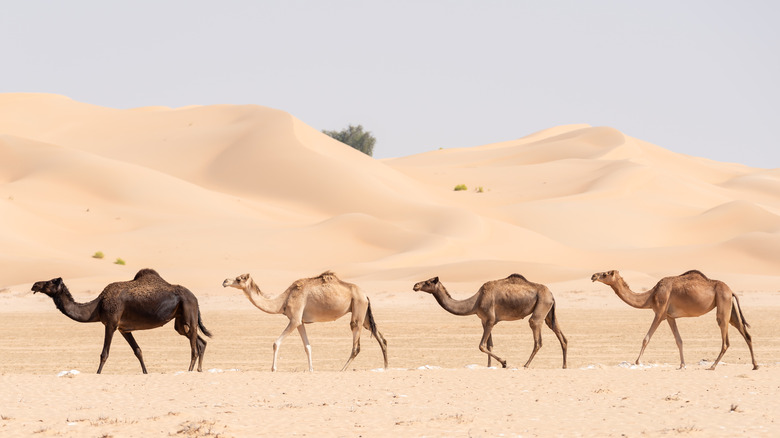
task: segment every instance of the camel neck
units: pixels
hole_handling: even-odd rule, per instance
[[[57,309],[70,318],[79,322],[95,322],[99,321],[97,306],[99,301],[97,298],[87,303],[77,303],[72,296],[67,288],[63,286],[62,291],[52,297],[57,308]]]
[[[478,297],[478,293],[465,300],[454,300],[443,285],[439,284],[433,293],[435,298],[442,308],[453,314],[462,316],[467,315],[471,315],[476,313],[476,302]]]
[[[622,278],[618,278],[616,283],[610,285],[615,292],[624,302],[633,307],[643,309],[652,307],[651,299],[654,291],[654,289],[641,293],[636,293],[630,290],[629,286],[627,284]]]
[[[250,281],[246,288],[243,290],[248,299],[258,308],[266,313],[275,314],[282,313],[283,306],[286,299],[285,293],[274,298],[270,298],[266,296],[254,282],[250,278]]]

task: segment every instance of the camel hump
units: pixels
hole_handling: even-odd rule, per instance
[[[515,273],[514,273],[507,277],[507,280],[520,280],[524,282],[528,282],[528,280],[522,275]]]
[[[707,280],[709,280],[709,278],[699,270],[689,270],[681,275],[681,276],[696,275],[697,275]]]
[[[149,268],[145,268],[138,271],[135,276],[133,280],[137,280],[147,276],[153,276],[160,277],[159,273],[153,269]]]
[[[318,278],[326,282],[334,281],[338,280],[338,278],[335,273],[329,270],[324,272],[317,277]]]

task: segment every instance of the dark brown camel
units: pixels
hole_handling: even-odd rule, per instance
[[[198,359],[198,371],[202,371],[202,364],[206,341],[198,335],[198,327],[207,336],[211,337],[211,333],[206,329],[202,323],[197,299],[193,293],[183,286],[170,284],[161,278],[157,272],[151,269],[141,269],[132,281],[112,283],[105,287],[97,298],[87,303],[76,303],[61,278],[36,282],[32,287],[33,293],[41,292],[52,298],[57,308],[65,315],[78,322],[102,322],[105,327],[105,334],[103,348],[97,373],[100,374],[107,359],[113,335],[117,329],[129,343],[140,363],[144,374],[147,373],[141,350],[131,332],[135,330],[144,330],[160,327],[175,318],[175,330],[190,340],[191,352],[190,372]]]
[[[633,307],[643,309],[652,309],[655,314],[652,324],[644,339],[636,364],[640,364],[640,359],[646,347],[658,326],[666,319],[674,336],[678,347],[681,362],[680,369],[685,369],[682,340],[676,324],[676,318],[701,316],[716,308],[716,320],[721,330],[722,346],[720,353],[709,369],[713,371],[729,346],[728,332],[729,324],[733,325],[745,339],[749,349],[754,370],[758,368],[753,352],[752,339],[747,330],[749,326],[742,313],[737,296],[724,282],[710,279],[698,270],[687,271],[683,275],[662,278],[650,291],[639,293],[632,292],[627,284],[616,270],[593,274],[591,279],[609,285],[621,300]],[[736,304],[733,308],[732,301]]]
[[[488,366],[491,366],[491,358],[495,358],[506,369],[506,362],[491,351],[493,346],[491,330],[499,321],[514,321],[530,315],[529,322],[534,338],[534,348],[524,367],[528,367],[542,345],[541,330],[543,322],[547,324],[556,335],[562,347],[563,361],[563,368],[566,369],[567,341],[558,324],[555,312],[555,303],[552,293],[546,286],[528,281],[522,275],[513,274],[506,278],[485,283],[474,296],[465,300],[456,300],[452,298],[437,277],[415,284],[413,290],[430,293],[444,309],[453,314],[462,316],[475,314],[482,320],[483,334],[479,347],[480,351],[488,355]]]

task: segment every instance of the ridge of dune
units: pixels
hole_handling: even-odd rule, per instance
[[[667,265],[669,274],[693,265],[705,268],[757,271],[741,248],[731,263],[722,263],[709,255],[729,256],[728,248],[756,233],[777,237],[777,209],[780,205],[780,190],[773,190],[778,183],[775,172],[679,154],[625,135],[610,127],[568,126],[557,132],[545,132],[519,140],[466,149],[436,151],[384,161],[389,165],[429,185],[438,187],[441,193],[470,205],[484,215],[536,232],[564,245],[569,256],[560,258],[574,265],[585,265],[569,257],[579,251],[589,254],[589,259],[614,267],[629,263],[624,269],[658,271]],[[456,184],[482,188],[483,193],[453,193],[452,188]],[[768,265],[779,266],[780,257],[763,264],[766,273],[771,275]]]
[[[88,255],[101,248],[119,252],[145,266],[196,266],[200,260],[218,260],[215,270],[238,260],[246,266],[251,259],[259,266],[322,270],[403,251],[412,246],[407,235],[440,248],[480,234],[483,229],[479,215],[427,196],[423,187],[411,179],[305,125],[287,113],[262,107],[221,105],[183,109],[111,110],[78,103],[64,97],[14,96],[26,104],[19,112],[8,106],[9,99],[0,97],[0,114],[5,114],[0,131],[4,140],[0,145],[0,192],[15,209],[23,208],[29,220],[5,218],[7,235],[39,236],[54,258],[78,258],[85,264],[94,264]],[[18,267],[4,283],[31,281],[34,262],[9,256],[9,264]],[[45,116],[36,119],[30,101],[43,104]],[[189,131],[203,124],[198,133]],[[64,230],[54,241],[51,237]]]
[[[350,209],[347,204],[359,197],[371,199],[379,190],[403,203],[415,190],[406,179],[368,157],[314,130],[283,111],[252,105],[220,105],[146,111],[108,109],[80,103],[62,97],[34,95],[30,99],[45,109],[41,126],[26,126],[18,121],[32,119],[37,106],[25,100],[21,110],[4,112],[4,99],[0,101],[0,131],[42,142],[57,144],[154,169],[208,188],[259,198],[272,197],[279,201],[304,198],[298,205],[306,209],[317,207],[329,214]],[[344,200],[322,193],[343,193],[362,192]]]
[[[780,235],[780,215],[774,214],[754,203],[742,200],[733,200],[710,209],[687,221],[684,234],[689,241],[696,240],[694,236],[698,236],[700,241],[711,241],[711,237],[706,231],[713,228],[718,228],[720,238],[724,240],[751,233],[763,233]]]
[[[568,125],[550,128],[515,140],[467,148],[439,150],[395,159],[375,160],[336,141],[284,111],[253,105],[217,105],[174,108],[152,107],[118,110],[77,102],[63,96],[17,93],[0,95],[0,243],[5,249],[0,258],[7,268],[0,276],[0,284],[22,284],[46,275],[105,276],[149,266],[180,273],[207,284],[228,272],[261,272],[268,277],[293,272],[302,277],[327,268],[374,281],[429,277],[441,270],[464,282],[482,282],[506,269],[546,282],[583,282],[582,289],[589,288],[589,272],[608,268],[650,274],[683,272],[693,267],[746,278],[779,275],[780,259],[768,243],[780,239],[780,177],[777,172],[681,155],[628,136],[615,128]],[[98,249],[131,260],[126,268],[94,261],[89,255]],[[466,184],[470,191],[453,192],[456,184]]]

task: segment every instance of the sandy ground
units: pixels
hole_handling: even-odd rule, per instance
[[[271,345],[286,323],[285,317],[265,314],[240,302],[202,303],[205,324],[216,336],[209,340],[203,373],[186,373],[190,355],[186,341],[169,327],[135,333],[151,374],[145,376],[123,339],[116,337],[103,375],[94,375],[102,342],[102,324],[77,324],[56,311],[0,313],[0,435],[14,436],[465,436],[775,436],[779,433],[780,341],[777,307],[752,308],[743,301],[761,368],[752,372],[747,347],[735,330],[731,331],[732,345],[716,371],[705,370],[720,348],[714,314],[678,322],[685,344],[688,369],[677,370],[677,351],[669,328],[661,326],[648,348],[641,367],[631,367],[651,318],[650,312],[616,306],[558,310],[561,323],[569,342],[569,369],[561,369],[561,348],[550,330],[543,331],[544,345],[529,369],[521,368],[533,345],[526,321],[499,324],[494,331],[495,351],[509,361],[509,369],[487,369],[484,355],[476,349],[482,331],[477,318],[452,316],[430,301],[414,306],[375,305],[376,321],[389,343],[390,369],[382,370],[381,354],[375,341],[363,333],[362,351],[348,372],[338,372],[350,351],[348,320],[309,325],[307,329],[313,348],[315,373],[306,372],[306,358],[298,335],[290,335],[281,348],[279,372],[270,373]],[[57,375],[75,369],[79,374]]]

